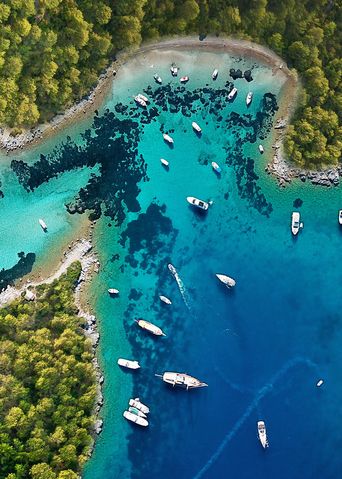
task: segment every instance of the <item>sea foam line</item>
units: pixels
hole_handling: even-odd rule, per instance
[[[179,273],[175,273],[174,276],[175,279],[179,288],[181,295],[185,304],[189,311],[191,310],[190,304],[189,303],[189,299],[187,291],[183,283],[178,274]]]

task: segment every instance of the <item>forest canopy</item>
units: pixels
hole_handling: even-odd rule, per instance
[[[29,127],[50,118],[84,96],[97,81],[98,76],[121,49],[131,46],[137,46],[144,40],[155,40],[165,35],[197,33],[203,36],[207,34],[226,34],[254,41],[268,46],[285,59],[289,65],[298,71],[305,87],[301,93],[301,102],[287,135],[285,146],[289,157],[301,166],[314,167],[337,165],[341,157],[341,128],[340,123],[342,103],[341,81],[342,63],[341,57],[342,33],[340,1],[332,0],[168,0],[26,0],[0,0],[0,124],[12,127]]]

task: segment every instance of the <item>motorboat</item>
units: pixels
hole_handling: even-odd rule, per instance
[[[292,212],[291,229],[293,235],[297,235],[301,227],[300,218],[300,213],[298,212]]]
[[[150,411],[149,407],[144,404],[139,400],[141,399],[137,397],[137,398],[132,399],[132,397],[129,401],[129,406],[133,407],[144,413],[144,414],[148,414]]]
[[[258,421],[257,424],[258,436],[262,446],[264,449],[268,447],[269,447],[268,439],[267,438],[266,429],[264,421]]]
[[[264,153],[264,149],[262,145],[260,143],[258,147],[260,153],[263,154]]]
[[[172,275],[176,275],[177,273],[177,271],[175,267],[170,263],[169,265],[168,263],[168,268],[172,274]]]
[[[140,96],[138,95],[134,97],[135,102],[142,107],[146,108],[147,104],[146,101]]]
[[[192,122],[192,128],[196,131],[194,132],[201,133],[202,131],[202,130],[200,126],[195,122]]]
[[[142,94],[138,94],[138,98],[139,97],[147,104],[149,103],[149,99],[144,95]]]
[[[171,305],[172,303],[170,299],[165,296],[161,295],[159,297],[161,301],[168,305]]]
[[[194,197],[190,197],[190,196],[186,198],[188,202],[189,203],[194,206],[200,209],[205,211],[208,210],[209,206],[209,204],[201,200]]]
[[[124,417],[128,420],[140,426],[146,427],[147,425],[148,427],[148,421],[144,418],[137,415],[127,410],[125,410],[123,414]]]
[[[253,98],[253,92],[248,92],[247,96],[246,97],[246,104],[248,107],[251,103]]]
[[[47,230],[47,226],[43,219],[39,219],[39,223],[44,232],[48,231]]]
[[[138,416],[145,418],[147,418],[147,415],[138,409],[134,407],[129,406],[128,411],[132,413],[137,415]]]
[[[108,290],[109,295],[115,295],[119,294],[119,290],[118,289],[110,288]]]
[[[135,320],[139,326],[140,327],[146,330],[154,335],[159,336],[166,336],[164,332],[157,326],[145,320],[141,319],[137,320]]]
[[[184,76],[180,78],[180,82],[183,83],[187,83],[189,81],[189,77],[188,76]]]
[[[170,166],[169,165],[169,162],[163,158],[160,159],[160,160],[163,166],[164,165],[166,167]]]
[[[162,84],[162,80],[160,76],[157,74],[156,73],[153,77],[156,83],[161,84]]]
[[[173,64],[172,64],[170,69],[171,73],[172,76],[176,77],[178,74],[178,67],[177,67]]]
[[[213,169],[216,173],[220,174],[222,170],[221,169],[219,165],[215,162],[212,162],[211,164]]]
[[[197,388],[209,386],[207,384],[185,373],[171,372],[164,372],[163,375],[156,374],[156,376],[162,378],[162,380],[168,384],[172,385],[173,387],[176,386],[187,389],[187,390]]]
[[[316,384],[317,387],[321,387],[322,386],[324,382],[323,379],[320,379]]]
[[[234,99],[234,98],[236,95],[238,91],[237,88],[234,87],[230,92],[228,95],[228,100],[230,100]]]
[[[224,284],[229,288],[231,288],[235,286],[236,285],[236,281],[232,278],[226,275],[220,274],[216,274],[216,276],[219,280],[220,281]]]
[[[170,144],[173,144],[174,142],[173,138],[167,134],[163,134],[163,137],[166,142]]]
[[[218,75],[218,71],[219,70],[215,69],[214,70],[212,73],[212,79],[215,80],[217,79]]]
[[[339,211],[338,217],[339,221],[339,224],[342,225],[342,209],[340,210]]]
[[[134,361],[121,358],[119,358],[117,362],[118,365],[129,369],[139,369],[140,367],[138,361],[132,360]]]

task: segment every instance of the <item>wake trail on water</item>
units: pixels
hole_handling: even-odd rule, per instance
[[[226,446],[234,437],[246,421],[262,399],[270,392],[271,392],[277,382],[292,368],[299,364],[303,364],[311,368],[317,369],[317,365],[307,358],[297,357],[289,361],[277,372],[272,376],[269,382],[258,390],[254,398],[240,418],[236,422],[231,430],[226,435],[217,449],[212,455],[207,462],[194,477],[193,479],[200,479],[216,461]]]
[[[179,273],[172,274],[176,281],[180,292],[184,302],[184,303],[190,312],[191,311],[190,302],[190,298],[184,284],[178,274]]]

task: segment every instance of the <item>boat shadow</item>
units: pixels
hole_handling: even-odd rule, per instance
[[[202,221],[206,219],[208,212],[208,210],[204,210],[197,208],[192,207],[194,206],[189,205],[189,210],[191,210],[194,216]]]

